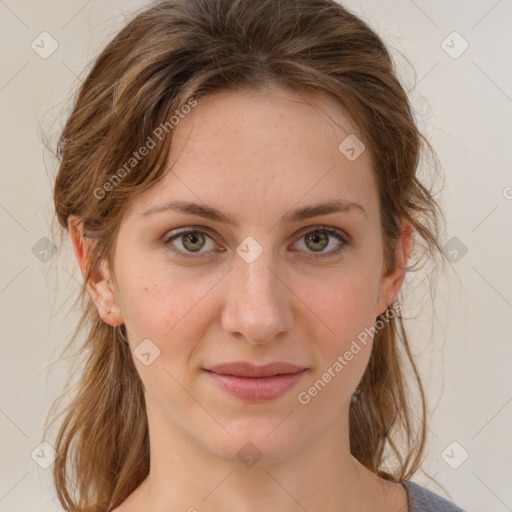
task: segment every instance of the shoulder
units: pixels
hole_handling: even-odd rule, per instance
[[[403,481],[402,484],[406,489],[408,496],[409,512],[465,512],[464,510],[444,498],[420,485],[410,481]]]

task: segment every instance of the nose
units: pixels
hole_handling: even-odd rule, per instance
[[[240,338],[244,338],[252,344],[266,344],[273,341],[280,335],[291,330],[294,322],[293,313],[293,294],[289,289],[274,260],[265,251],[254,261],[250,264],[240,257],[235,258],[234,267],[229,274],[229,290],[222,315],[222,327],[229,333]]]

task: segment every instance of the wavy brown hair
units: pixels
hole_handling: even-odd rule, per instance
[[[399,218],[404,217],[412,223],[416,254],[407,270],[415,270],[443,253],[439,243],[442,214],[431,188],[418,177],[421,156],[435,153],[416,125],[408,97],[398,78],[390,54],[381,39],[366,23],[333,0],[165,0],[140,11],[105,47],[82,82],[55,151],[60,164],[55,181],[54,202],[61,238],[67,233],[69,216],[76,215],[96,240],[85,275],[86,282],[105,259],[114,277],[114,247],[120,221],[132,197],[149,188],[163,177],[173,132],[167,129],[159,140],[154,137],[155,131],[192,99],[198,101],[214,92],[236,88],[260,88],[273,83],[296,91],[315,91],[335,98],[353,118],[372,157],[373,171],[378,187],[385,264],[391,269],[400,232]],[[60,419],[54,446],[58,453],[53,472],[59,498],[66,511],[105,511],[119,506],[149,475],[149,440],[143,388],[128,345],[120,342],[115,329],[102,321],[84,286],[76,302],[82,314],[66,349],[84,354],[76,382],[55,402],[67,401],[58,414],[51,411],[45,429]],[[354,458],[383,478],[396,481],[408,480],[422,465],[426,441],[426,403],[421,381],[412,356],[401,315],[396,315],[376,333],[371,357],[359,386],[359,398],[350,405],[350,447]],[[139,148],[146,145],[150,136],[156,146],[105,193],[105,187]],[[415,384],[417,399],[411,399],[409,384]],[[123,324],[119,333],[126,339],[127,333]]]

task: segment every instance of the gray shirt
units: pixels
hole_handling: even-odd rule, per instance
[[[403,481],[402,484],[406,489],[408,496],[409,512],[465,512],[465,511],[451,502],[429,490],[411,481]]]

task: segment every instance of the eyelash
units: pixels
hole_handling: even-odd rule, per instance
[[[349,237],[336,230],[324,227],[313,227],[302,234],[297,240],[298,241],[311,232],[325,233],[338,239],[341,243],[337,248],[326,253],[313,254],[305,257],[307,258],[315,260],[335,257],[350,244]],[[202,259],[202,256],[194,256],[189,253],[176,248],[171,242],[181,236],[191,233],[200,233],[213,240],[213,239],[207,232],[196,229],[187,228],[181,231],[172,233],[165,237],[163,243],[172,250],[174,254],[181,258],[187,259],[198,260]]]

